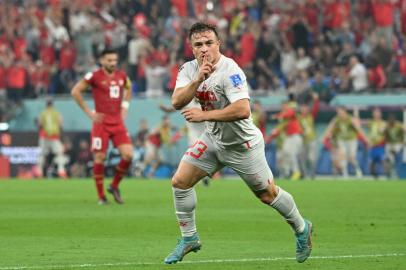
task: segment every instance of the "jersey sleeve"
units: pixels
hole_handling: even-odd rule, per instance
[[[90,85],[93,85],[95,75],[94,72],[89,72],[87,73],[86,73],[83,79],[84,79],[84,81]]]
[[[225,74],[224,83],[224,88],[225,94],[231,103],[235,102],[242,99],[250,99],[248,91],[248,86],[245,74],[243,72],[238,66],[235,67],[230,69],[230,71]]]
[[[178,72],[177,78],[176,81],[175,89],[180,88],[178,87],[183,87],[190,83],[192,80],[188,72],[187,63],[185,63],[185,64],[181,66]]]

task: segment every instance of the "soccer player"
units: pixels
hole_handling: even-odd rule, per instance
[[[94,159],[93,176],[95,181],[100,204],[107,204],[107,200],[104,191],[103,181],[104,177],[104,163],[108,146],[109,140],[112,140],[114,146],[118,148],[121,156],[121,160],[116,168],[115,174],[112,182],[107,191],[112,194],[117,203],[122,204],[123,201],[120,195],[119,186],[120,181],[127,172],[132,160],[133,150],[131,139],[124,124],[124,119],[127,115],[131,97],[131,83],[126,74],[122,70],[117,70],[118,58],[118,54],[114,50],[106,49],[101,53],[100,60],[101,67],[95,71],[87,73],[72,89],[71,94],[80,107],[93,122],[91,134],[91,143],[94,154]],[[83,98],[82,92],[86,91],[91,86],[95,107],[95,111],[90,110]]]
[[[189,38],[195,60],[185,63],[178,75],[174,92],[172,96],[172,104],[175,109],[181,109],[196,97],[201,105],[201,109],[197,108],[186,109],[181,112],[188,122],[205,122],[206,127],[205,131],[193,145],[186,151],[172,180],[175,209],[182,237],[173,251],[164,259],[165,263],[170,264],[181,261],[186,254],[192,251],[197,252],[202,246],[196,229],[195,218],[196,194],[193,186],[205,176],[213,174],[224,166],[228,166],[235,170],[261,201],[277,210],[284,217],[295,233],[297,246],[296,257],[298,262],[304,262],[311,253],[311,238],[312,224],[301,216],[291,195],[282,189],[275,185],[272,173],[265,158],[263,136],[253,123],[251,117],[247,81],[244,73],[232,59],[228,58],[220,53],[220,41],[215,27],[205,23],[198,22],[191,27],[189,33]]]
[[[285,137],[283,141],[282,150],[283,160],[287,170],[291,173],[291,180],[299,180],[301,177],[299,162],[300,154],[302,152],[303,144],[303,129],[299,120],[298,114],[297,114],[295,109],[288,102],[284,102],[282,106],[281,112],[272,117],[279,120],[284,124],[277,126],[281,130],[276,129],[272,131],[271,135],[266,139],[268,144],[273,138],[277,136],[284,130]]]
[[[373,119],[369,120],[362,120],[360,124],[366,124],[369,130],[368,135],[368,143],[370,147],[369,151],[370,159],[371,157],[370,170],[371,174],[376,178],[378,177],[378,165],[382,165],[384,160],[385,152],[385,132],[387,124],[382,118],[382,114],[380,108],[375,108],[373,111]]]
[[[342,107],[336,108],[337,116],[332,119],[326,131],[325,140],[332,139],[336,140],[337,146],[337,152],[339,159],[338,164],[344,178],[348,178],[348,162],[353,165],[357,177],[362,177],[362,172],[359,166],[356,158],[356,154],[358,146],[358,138],[359,138],[366,143],[366,137],[361,128],[357,119],[350,116],[346,110]]]
[[[310,176],[313,180],[316,173],[317,149],[317,137],[315,128],[314,123],[318,113],[319,107],[319,99],[317,94],[314,92],[312,96],[313,100],[313,105],[311,111],[307,104],[301,104],[300,109],[299,120],[303,129],[303,141],[302,158],[299,159],[301,164],[302,170],[306,176]]]
[[[66,171],[64,167],[65,163],[63,155],[63,146],[60,139],[62,123],[62,118],[59,112],[55,109],[53,105],[53,101],[49,99],[46,103],[46,109],[42,111],[38,119],[39,131],[39,143],[40,151],[38,163],[39,170],[38,175],[42,176],[43,174],[45,163],[47,156],[51,153],[55,155],[54,160],[57,166],[57,172],[59,177],[63,178],[67,177]]]
[[[396,120],[395,114],[390,114],[387,123],[385,134],[386,145],[385,150],[385,161],[384,165],[385,169],[385,173],[388,178],[393,177],[398,177],[396,170],[396,158],[403,149],[404,138],[406,131],[402,123]]]

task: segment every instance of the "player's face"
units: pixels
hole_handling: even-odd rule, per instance
[[[214,32],[209,30],[202,32],[193,34],[190,41],[192,47],[193,53],[199,64],[202,63],[203,57],[207,57],[208,61],[212,63],[216,62],[220,56],[220,51],[219,49],[220,45],[220,41],[216,36]]]
[[[118,62],[118,55],[114,53],[110,54],[108,54],[104,55],[101,59],[101,64],[104,69],[108,72],[110,73],[114,72],[117,66]]]
[[[381,115],[381,111],[377,109],[376,108],[373,112],[373,118],[377,120],[380,120],[382,118]]]
[[[309,113],[309,107],[306,105],[302,105],[300,108],[301,114],[305,115]]]
[[[347,113],[344,109],[340,108],[337,109],[337,114],[339,118],[344,119],[347,117]]]

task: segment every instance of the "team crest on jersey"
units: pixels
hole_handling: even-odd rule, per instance
[[[206,85],[208,84],[204,83],[203,82],[202,91],[206,91],[208,86]]]
[[[243,84],[242,78],[241,78],[240,74],[235,74],[229,77],[233,85],[233,87],[237,87]]]
[[[124,81],[120,79],[119,81],[119,85],[122,86],[124,83]]]
[[[195,96],[199,101],[216,101],[218,100],[214,92],[215,91],[208,91],[197,91],[195,95]]]

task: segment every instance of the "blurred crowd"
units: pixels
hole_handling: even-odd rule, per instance
[[[311,92],[317,92],[322,102],[329,102],[334,95],[341,93],[369,91],[393,91],[405,86],[406,64],[405,36],[406,32],[406,0],[288,0],[284,1],[272,0],[71,0],[2,0],[0,6],[0,118],[7,118],[8,101],[20,104],[23,98],[34,98],[45,95],[64,94],[68,93],[73,84],[88,71],[96,68],[98,53],[107,46],[116,50],[120,53],[121,65],[134,83],[134,92],[141,96],[158,97],[170,92],[174,86],[178,69],[183,62],[193,58],[187,39],[187,31],[191,24],[197,20],[207,21],[217,26],[222,42],[222,50],[225,55],[233,58],[245,71],[254,94],[293,93],[300,98],[309,97]]]

